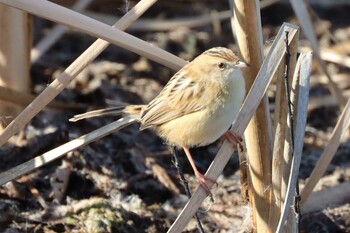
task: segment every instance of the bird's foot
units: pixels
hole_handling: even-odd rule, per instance
[[[195,174],[198,181],[200,185],[204,190],[209,197],[210,195],[210,197],[213,202],[213,197],[210,189],[207,184],[207,182],[210,182],[216,185],[217,187],[218,185],[218,183],[213,179],[206,176],[205,176],[199,172],[196,172]]]
[[[241,152],[245,151],[244,150],[244,148],[242,143],[243,141],[242,137],[241,137],[235,133],[229,130],[225,132],[224,137],[226,140],[236,147],[237,147],[238,144],[239,147]]]

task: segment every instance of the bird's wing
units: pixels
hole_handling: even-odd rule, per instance
[[[195,81],[180,71],[173,76],[169,81],[160,94],[153,100],[143,110],[141,114],[141,129],[159,125],[180,117],[188,114],[202,110],[208,102],[207,103],[208,97],[204,93],[204,86]]]

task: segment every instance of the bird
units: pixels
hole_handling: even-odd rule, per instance
[[[113,115],[128,115],[140,122],[140,130],[151,128],[167,143],[172,146],[183,149],[193,169],[195,175],[200,185],[210,197],[211,192],[206,182],[211,182],[216,184],[216,181],[202,174],[198,170],[190,152],[190,148],[195,147],[204,146],[212,143],[222,136],[231,143],[237,146],[242,140],[240,136],[229,130],[232,123],[235,119],[242,105],[246,93],[245,86],[245,81],[241,71],[248,66],[230,49],[223,47],[215,47],[205,51],[174,74],[162,90],[149,104],[143,105],[131,105],[124,107],[114,107],[92,111],[74,116],[70,121],[76,121],[87,118],[100,116]]]

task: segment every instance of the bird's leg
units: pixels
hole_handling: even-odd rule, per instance
[[[244,150],[242,143],[241,143],[243,140],[240,136],[233,132],[229,130],[224,133],[224,137],[225,139],[236,147],[238,146],[236,145],[238,145],[242,153]]]
[[[193,159],[188,147],[183,147],[183,148],[188,159],[193,169],[197,179],[200,185],[205,191],[207,194],[208,195],[212,197],[212,193],[211,193],[210,189],[207,184],[208,181],[213,183],[217,185],[217,183],[215,180],[201,174],[198,170]]]

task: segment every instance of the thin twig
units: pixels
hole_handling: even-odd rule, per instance
[[[178,157],[177,149],[173,146],[172,148],[173,156],[173,163],[177,169],[179,175],[181,180],[183,183],[185,190],[186,194],[188,197],[190,199],[192,195],[188,185],[188,182],[185,177],[182,169],[182,165],[181,165],[179,160]],[[198,229],[200,233],[204,233],[204,230],[200,219],[198,215],[198,212],[196,212],[194,216],[195,220],[196,220]]]

